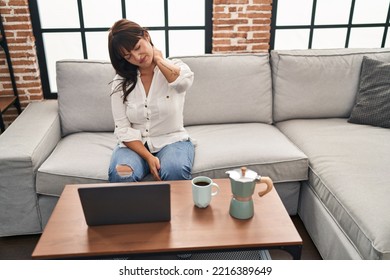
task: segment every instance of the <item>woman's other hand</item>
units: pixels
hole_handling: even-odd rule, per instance
[[[161,181],[161,179],[159,175],[160,166],[160,162],[158,158],[154,156],[152,156],[148,158],[147,161],[148,164],[150,169],[150,173],[151,173],[155,180],[160,181]]]

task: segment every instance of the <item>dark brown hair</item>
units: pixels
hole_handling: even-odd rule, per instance
[[[126,19],[122,19],[114,23],[114,24],[109,31],[108,40],[108,47],[111,63],[117,74],[124,78],[124,81],[119,84],[124,93],[123,102],[125,102],[127,97],[134,88],[135,88],[137,80],[137,74],[138,67],[128,62],[124,57],[124,50],[130,51],[133,49],[140,39],[144,37],[147,30],[136,23]]]

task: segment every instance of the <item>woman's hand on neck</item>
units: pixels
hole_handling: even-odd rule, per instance
[[[164,60],[164,58],[161,51],[156,48],[153,45],[153,61],[157,66],[158,62],[160,62]]]
[[[179,77],[180,73],[180,67],[168,62],[168,61],[163,58],[162,53],[162,52],[154,47],[153,46],[153,51],[154,55],[153,58],[153,62],[156,63],[156,64],[167,80],[170,83],[174,81]]]

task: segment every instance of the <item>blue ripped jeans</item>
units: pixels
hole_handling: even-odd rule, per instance
[[[158,152],[154,154],[160,161],[160,167],[159,174],[161,179],[165,181],[170,180],[189,180],[192,178],[191,174],[194,158],[194,146],[191,141],[179,141],[166,146]],[[109,168],[109,182],[113,183],[116,182],[136,182],[141,181],[144,177],[150,173],[149,166],[146,161],[135,152],[126,147],[121,147],[118,145],[113,152]],[[129,175],[118,174],[117,165],[128,166],[133,170]]]

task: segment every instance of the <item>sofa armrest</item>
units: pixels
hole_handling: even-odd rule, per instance
[[[24,234],[42,232],[40,217],[35,189],[35,179],[37,170],[53,150],[57,144],[61,137],[60,119],[58,113],[58,105],[56,100],[48,100],[40,102],[31,103],[0,137],[0,236]]]

